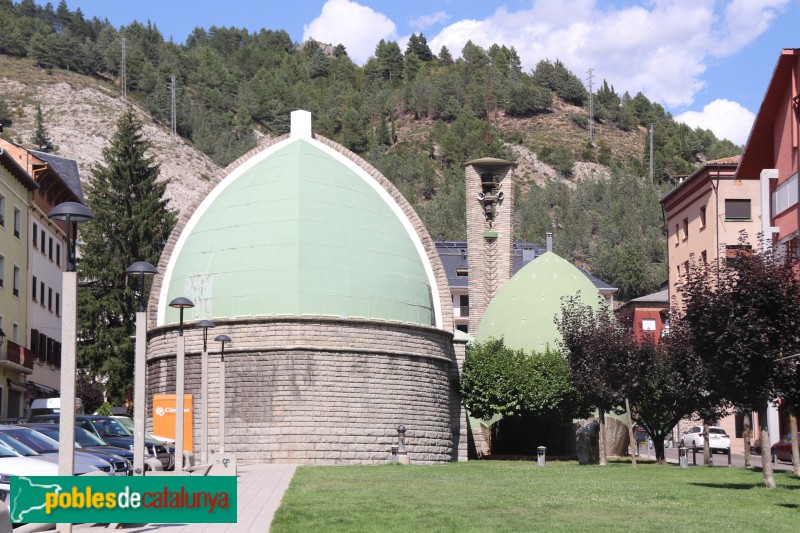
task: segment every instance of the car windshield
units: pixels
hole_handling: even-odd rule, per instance
[[[125,427],[115,419],[111,418],[105,418],[101,419],[93,419],[92,422],[100,435],[102,437],[110,436],[111,437],[125,437],[132,436],[132,433],[128,431]]]
[[[80,427],[76,427],[75,437],[77,442],[86,447],[95,446],[106,446],[109,444],[104,441],[92,433]]]
[[[709,428],[709,434],[727,435],[726,431],[724,429],[720,428],[715,428],[711,427],[713,428]]]
[[[27,428],[15,428],[0,432],[0,434],[4,434],[32,449],[39,453],[49,453],[58,451],[58,442],[37,431]]]
[[[128,417],[119,417],[115,419],[130,431],[133,432],[134,430],[134,422]]]
[[[13,457],[18,457],[19,455],[20,454],[14,452],[12,448],[7,447],[4,443],[0,442],[0,458]]]
[[[1,443],[11,449],[24,456],[36,456],[40,454],[35,450],[14,438],[6,432],[0,432],[0,443]]]

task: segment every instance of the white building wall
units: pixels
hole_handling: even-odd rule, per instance
[[[28,276],[29,320],[29,336],[33,330],[61,343],[62,273],[66,263],[66,250],[65,237],[61,229],[48,219],[38,206],[33,206],[30,220],[29,247],[30,267]],[[37,358],[34,364],[34,371],[27,380],[58,390],[60,386],[60,372],[55,366]],[[37,343],[31,338],[31,348]],[[35,228],[37,238],[32,237]],[[50,251],[52,241],[52,260]],[[36,287],[32,286],[35,278]],[[44,245],[42,240],[44,234]]]

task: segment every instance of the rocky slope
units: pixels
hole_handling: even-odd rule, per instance
[[[161,179],[169,181],[167,192],[172,208],[182,212],[195,201],[211,177],[220,171],[220,167],[181,138],[171,134],[168,125],[157,125],[132,101],[122,100],[116,86],[110,82],[63,71],[48,72],[35,67],[27,60],[0,55],[0,93],[11,109],[14,122],[4,133],[5,137],[26,147],[35,148],[29,143],[35,126],[36,105],[41,105],[46,128],[55,147],[55,154],[77,160],[84,185],[91,179],[92,165],[102,160],[102,153],[116,129],[116,122],[128,104],[132,105],[142,119],[144,136],[152,145],[150,154],[161,167]]]

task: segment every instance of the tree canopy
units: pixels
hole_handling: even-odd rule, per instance
[[[568,420],[585,413],[586,409],[582,394],[570,382],[569,366],[559,352],[550,351],[527,353],[521,350],[513,350],[505,346],[502,339],[491,339],[484,343],[472,343],[468,348],[460,381],[464,403],[472,416],[488,419],[496,415],[511,416],[533,416],[554,419],[559,421]]]

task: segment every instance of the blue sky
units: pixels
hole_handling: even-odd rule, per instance
[[[290,2],[247,0],[159,0],[114,1],[104,0],[66,0],[71,9],[80,8],[87,17],[106,18],[117,27],[135,21],[153,21],[166,37],[182,43],[194,27],[231,26],[259,29],[285,29],[297,43],[311,37],[320,41],[345,45],[351,57],[360,64],[370,56],[380,38],[399,41],[403,47],[412,32],[423,32],[435,53],[445,44],[456,57],[468,38],[485,48],[495,42],[517,48],[525,69],[530,71],[541,58],[560,59],[579,76],[585,77],[588,68],[593,68],[597,79],[607,79],[619,91],[642,92],[690,125],[712,129],[717,135],[744,144],[781,49],[800,47],[800,0],[509,0],[505,2],[466,0],[393,1],[383,0],[297,0]]]

